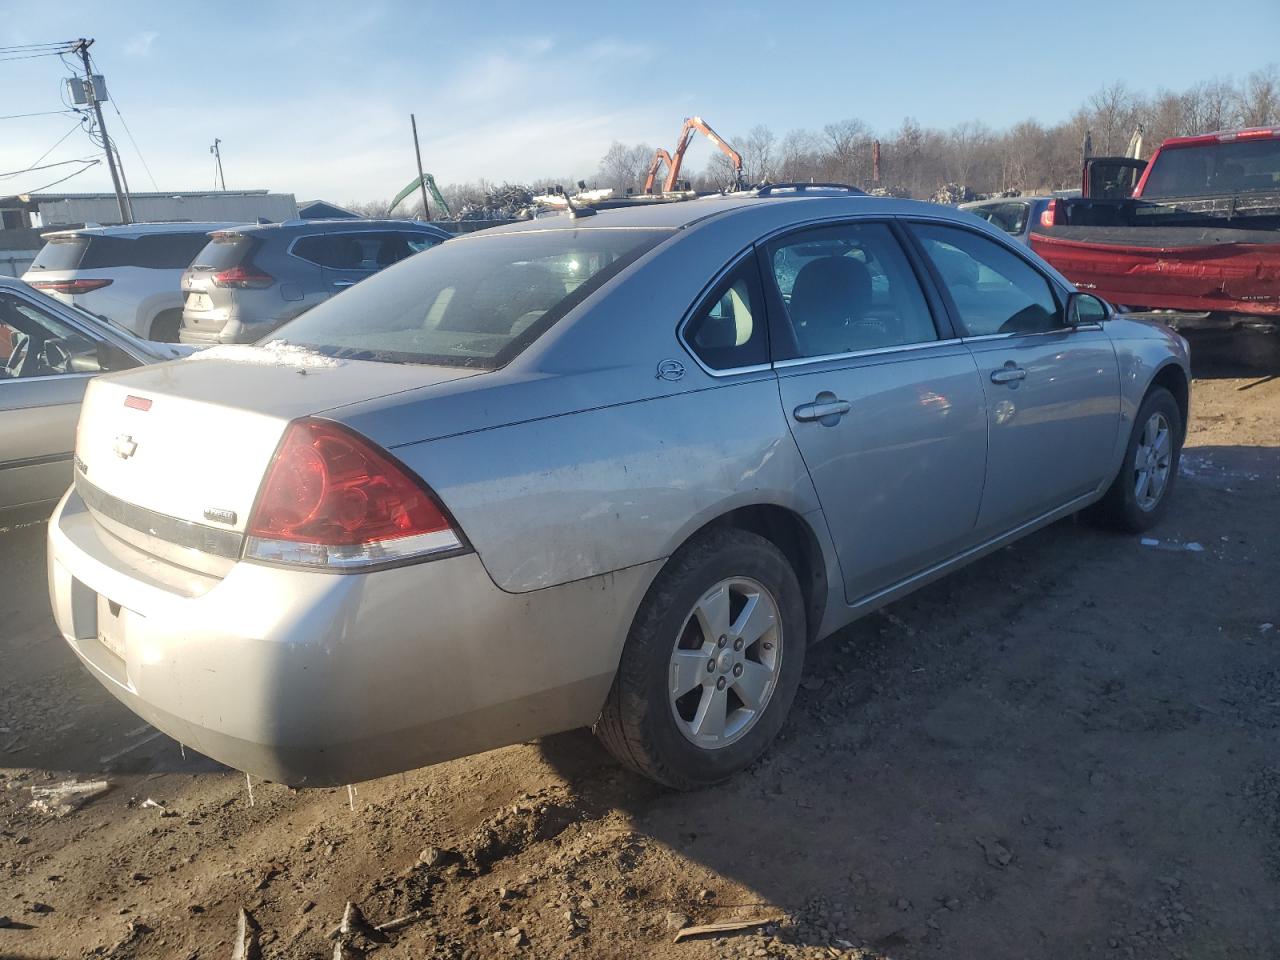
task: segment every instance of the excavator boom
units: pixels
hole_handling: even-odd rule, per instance
[[[661,147],[656,150],[645,179],[644,190],[646,194],[653,194],[658,174],[665,162],[667,169],[667,174],[662,191],[669,193],[674,191],[679,180],[683,159],[695,132],[700,132],[731,159],[735,174],[735,186],[741,186],[743,162],[740,154],[722,138],[700,117],[694,116],[685,119],[675,151],[671,154]]]

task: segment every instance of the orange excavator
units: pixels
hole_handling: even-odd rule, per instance
[[[741,187],[743,163],[741,155],[717,134],[710,127],[700,116],[686,118],[674,154],[670,154],[661,147],[657,149],[648,169],[644,185],[644,194],[653,194],[658,174],[664,163],[668,167],[663,189],[664,194],[672,192],[676,189],[684,156],[695,132],[700,132],[730,158],[735,172],[735,187]]]

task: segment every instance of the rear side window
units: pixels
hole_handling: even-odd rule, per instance
[[[963,229],[933,224],[912,224],[911,228],[920,240],[942,279],[945,287],[956,307],[962,325],[969,336],[1046,332],[1061,325],[1060,309],[1048,280],[1027,262],[995,241]]]
[[[363,282],[281,327],[275,339],[306,346],[332,356],[395,362],[426,363],[489,368],[506,363],[602,284],[669,235],[669,231],[595,228],[535,230],[465,238],[444,243]]]
[[[240,234],[214,233],[194,257],[189,266],[194,270],[222,271],[240,265],[254,246],[254,240]]]
[[[1014,236],[1020,236],[1026,228],[1030,207],[1029,203],[1015,202],[1016,203],[996,204],[969,209],[969,211],[1007,233]]]
[[[774,353],[777,358],[829,356],[937,340],[938,336],[929,308],[907,257],[890,228],[882,223],[836,225],[789,235],[769,245],[768,258],[790,324],[783,330],[793,338],[794,344],[779,344]]]
[[[190,233],[160,233],[133,238],[96,235],[53,239],[42,248],[33,264],[33,268],[55,270],[87,270],[132,267],[147,269],[185,269],[209,239],[204,232]]]
[[[300,238],[293,244],[292,255],[317,265],[334,269],[378,271],[439,242],[436,238],[397,231],[378,232],[366,231],[355,233],[333,233]]]
[[[684,338],[690,349],[709,367],[715,370],[726,370],[768,363],[768,346],[765,313],[757,263],[754,256],[748,255],[717,286],[695,311],[684,330]]]

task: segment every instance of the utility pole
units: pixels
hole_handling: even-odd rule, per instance
[[[221,191],[226,192],[225,179],[223,175],[219,146],[221,142],[219,138],[215,138],[214,144],[210,147],[210,152],[215,156],[217,177],[221,184]]]
[[[98,129],[103,141],[108,165],[117,199],[121,222],[127,224],[133,222],[131,207],[126,190],[122,188],[121,179],[111,141],[107,132],[100,100],[94,84],[88,49],[94,41],[90,39],[80,38],[73,47],[73,51],[80,55],[84,68],[85,94],[95,113]]]
[[[411,113],[411,120],[419,180],[423,206],[423,217],[428,221],[432,219],[428,205],[427,196],[427,189],[425,185],[425,176],[423,170],[415,115]]]

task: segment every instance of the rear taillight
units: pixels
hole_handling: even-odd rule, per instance
[[[224,288],[245,289],[263,289],[269,287],[275,282],[274,278],[251,266],[237,266],[226,270],[214,273],[211,279],[216,286]]]
[[[1052,198],[1040,215],[1040,225],[1045,228],[1052,228],[1056,224],[1059,207],[1059,200]]]
[[[94,279],[81,278],[77,279],[55,280],[39,280],[27,281],[30,286],[38,290],[67,294],[82,294],[111,285],[113,281],[109,279]]]
[[[247,526],[245,558],[336,570],[353,570],[460,550],[463,544],[451,521],[420,480],[384,451],[348,429],[325,421],[306,419],[291,422],[269,467]]]

